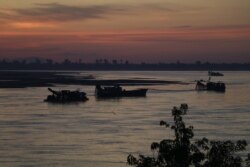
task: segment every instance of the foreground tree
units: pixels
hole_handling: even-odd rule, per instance
[[[174,118],[174,125],[170,126],[166,121],[160,121],[160,125],[165,127],[174,130],[175,138],[173,139],[165,139],[159,142],[160,143],[155,142],[151,144],[151,150],[157,152],[156,156],[152,157],[141,155],[137,158],[132,155],[127,156],[127,161],[130,166],[141,167],[187,167],[191,166],[198,167],[243,167],[243,159],[235,153],[242,151],[246,149],[247,144],[245,140],[240,140],[235,143],[229,140],[227,141],[210,141],[206,138],[193,142],[190,140],[194,137],[193,131],[193,127],[191,126],[186,127],[186,126],[181,116],[186,114],[188,109],[188,104],[181,104],[180,108],[174,107],[172,110],[172,114]],[[248,154],[248,158],[246,160],[246,165],[249,166],[250,154]]]

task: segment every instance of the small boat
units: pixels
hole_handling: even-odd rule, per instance
[[[208,81],[201,80],[197,81],[195,89],[199,91],[204,90],[210,91],[225,92],[226,88],[225,83],[221,82],[214,82]]]
[[[211,76],[223,76],[225,75],[219,72],[208,71],[208,75]]]
[[[83,102],[88,100],[87,96],[86,98],[86,94],[85,92],[81,92],[77,90],[75,91],[66,90],[58,91],[53,90],[50,88],[47,89],[52,93],[52,95],[48,95],[46,99],[44,100],[45,102],[56,103],[61,103],[78,102]]]
[[[96,96],[102,98],[123,97],[145,97],[148,89],[143,89],[129,90],[121,89],[123,88],[118,85],[117,85],[110,87],[101,87],[101,85],[96,85]]]

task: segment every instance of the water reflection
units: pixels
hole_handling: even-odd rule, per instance
[[[42,102],[48,93],[46,88],[4,89],[0,89],[0,129],[1,133],[0,140],[0,164],[4,166],[107,166],[113,167],[126,166],[126,158],[129,153],[146,153],[151,154],[149,147],[151,142],[160,140],[164,138],[172,137],[172,133],[164,128],[159,127],[159,121],[163,119],[170,122],[172,121],[171,114],[172,107],[181,103],[188,103],[190,107],[189,115],[185,116],[187,124],[192,124],[195,129],[194,131],[197,137],[205,136],[211,139],[230,139],[234,140],[245,139],[250,143],[250,113],[249,105],[250,93],[250,83],[249,72],[225,72],[223,79],[228,85],[227,90],[225,94],[219,94],[215,92],[195,92],[193,84],[185,85],[143,86],[150,89],[146,98],[127,98],[102,100],[94,98],[94,87],[90,86],[58,86],[62,89],[67,88],[71,89],[80,88],[87,93],[90,99],[88,102],[68,105],[52,105]],[[206,72],[122,72],[122,76],[119,72],[88,72],[93,75],[104,79],[126,77],[136,78],[153,78],[169,80],[178,80],[187,82],[191,82],[198,78],[204,77]],[[132,87],[125,87],[129,89]]]

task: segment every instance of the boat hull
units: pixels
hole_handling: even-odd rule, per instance
[[[206,86],[208,91],[214,91],[221,92],[225,92],[226,88],[224,83],[220,83],[208,82]]]
[[[98,90],[96,92],[96,96],[101,98],[105,98],[120,97],[145,97],[148,89],[138,89],[136,90],[130,90],[114,91]]]

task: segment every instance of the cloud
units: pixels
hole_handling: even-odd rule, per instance
[[[124,10],[121,8],[106,5],[98,6],[89,6],[85,7],[71,6],[64,5],[57,3],[51,3],[49,4],[36,4],[35,8],[21,9],[12,9],[6,10],[0,9],[0,20],[28,21],[52,22],[62,22],[79,20],[83,20],[97,18],[103,18],[105,14],[117,12]]]
[[[112,15],[123,14],[123,15],[128,14],[142,13],[146,13],[154,11],[169,12],[174,12],[178,11],[176,6],[171,4],[148,4],[126,5],[117,5],[113,4],[105,5],[80,6],[73,6],[65,5],[57,3],[51,3],[47,4],[37,4],[32,8],[25,8],[19,9],[21,8],[11,9],[0,9],[0,21],[4,21],[27,22],[63,22],[83,20],[92,19],[102,19]]]

